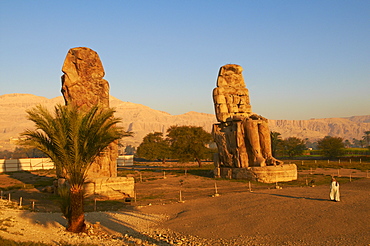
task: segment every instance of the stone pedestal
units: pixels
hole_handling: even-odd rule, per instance
[[[108,178],[103,177],[97,178],[90,179],[85,183],[84,188],[85,194],[87,198],[96,198],[109,200],[122,199],[130,197],[133,198],[134,196],[134,186],[135,182],[133,177],[112,177]]]
[[[294,164],[285,164],[283,165],[273,166],[255,167],[241,168],[225,167],[215,168],[215,175],[216,177],[232,179],[242,179],[261,182],[265,183],[286,182],[298,179],[297,178],[297,166]]]

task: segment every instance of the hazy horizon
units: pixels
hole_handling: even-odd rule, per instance
[[[100,1],[79,2],[71,1],[14,1],[0,1],[0,30],[2,34],[0,41],[0,94],[24,93],[51,98],[61,96],[61,69],[68,50],[74,47],[89,47],[98,53],[105,69],[105,79],[110,83],[110,94],[118,99],[144,105],[176,116],[191,111],[214,114],[212,91],[215,86],[219,68],[226,64],[238,64],[244,68],[243,76],[250,93],[252,111],[269,119],[303,120],[314,118],[327,118],[369,115],[370,67],[370,20],[368,16],[370,9],[370,1],[253,1],[161,1],[157,2],[115,1],[104,2]]]

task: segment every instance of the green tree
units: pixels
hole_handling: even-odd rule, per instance
[[[365,144],[365,141],[364,140],[360,140],[353,138],[353,145],[354,147],[358,147],[363,148]]]
[[[302,155],[306,147],[304,140],[301,139],[296,137],[290,137],[286,139],[282,141],[282,143],[285,153],[287,153],[289,157],[298,156],[298,155]]]
[[[150,160],[158,160],[156,159],[162,160],[163,165],[165,163],[166,159],[170,157],[170,148],[168,140],[164,139],[163,137],[163,133],[159,132],[153,132],[155,133],[150,133],[146,135],[143,139],[143,141],[139,146],[137,150],[137,153],[138,157],[144,158]]]
[[[334,158],[343,155],[344,151],[344,146],[343,139],[339,137],[337,137],[325,136],[324,138],[318,141],[318,148],[321,152],[323,156],[330,158]]]
[[[55,165],[65,171],[67,181],[69,185],[69,189],[67,193],[67,198],[69,202],[69,206],[62,210],[68,221],[67,230],[73,232],[82,232],[86,230],[86,226],[84,217],[83,188],[89,168],[99,154],[112,142],[124,136],[123,130],[115,125],[121,120],[114,117],[114,110],[110,109],[102,109],[97,106],[93,107],[89,110],[83,111],[74,106],[65,106],[57,105],[54,109],[54,113],[50,113],[46,108],[39,106],[27,111],[28,115],[28,119],[34,122],[36,126],[36,130],[27,130],[20,135],[27,137],[22,144],[37,148],[51,158]]]
[[[278,132],[270,132],[271,139],[271,143],[272,155],[273,157],[277,157],[276,156],[278,150],[281,146],[283,139],[282,141],[281,134]]]
[[[349,140],[347,138],[344,142],[345,149],[346,148],[350,148],[351,146],[351,144]]]
[[[179,159],[179,161],[183,162],[196,160],[200,168],[202,164],[201,159],[206,159],[209,155],[211,150],[207,147],[213,140],[212,135],[204,130],[202,127],[188,126],[171,126],[167,131],[167,136],[169,140],[171,148],[172,153],[174,157]]]

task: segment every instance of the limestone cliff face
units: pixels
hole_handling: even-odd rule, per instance
[[[191,125],[204,127],[204,129],[210,132],[213,124],[217,122],[215,115],[194,112],[190,112],[180,115],[172,115],[162,111],[154,110],[146,106],[129,102],[125,102],[111,96],[109,105],[117,110],[116,116],[122,118],[125,130],[134,132],[134,137],[129,137],[124,139],[124,144],[128,145],[137,146],[141,143],[143,137],[149,133],[155,131],[166,133],[168,127],[174,125]],[[269,120],[270,130],[280,132],[283,138],[294,136],[301,138],[308,138],[312,140],[321,138],[327,135],[338,136],[351,141],[352,138],[361,139],[365,131],[370,131],[370,114],[363,116],[356,116],[344,118],[313,119],[309,120]],[[16,138],[25,128],[30,128],[34,125],[27,119],[25,110],[33,107],[38,104],[42,104],[51,109],[56,103],[65,104],[62,96],[51,99],[46,98],[29,94],[7,94],[0,96],[0,143],[1,149],[13,149],[17,145],[9,138]]]
[[[344,118],[329,118],[321,119],[299,120],[269,120],[270,130],[275,131],[281,133],[283,138],[294,136],[301,138],[307,138],[311,140],[315,140],[327,136],[338,136],[351,141],[354,138],[361,139],[365,131],[369,131],[370,127],[370,115],[366,116],[356,116]]]

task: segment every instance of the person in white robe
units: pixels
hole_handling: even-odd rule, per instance
[[[339,184],[335,178],[332,178],[332,180],[330,188],[330,200],[338,202],[340,201],[340,199]]]

